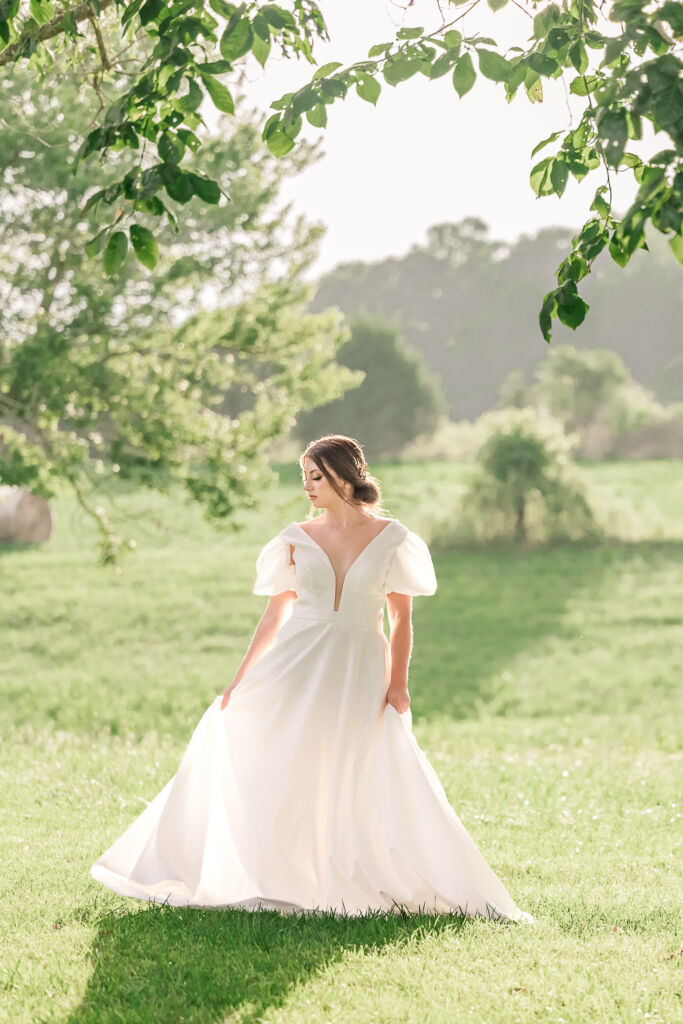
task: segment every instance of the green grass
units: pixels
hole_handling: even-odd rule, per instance
[[[0,550],[2,684],[0,769],[1,813],[0,1020],[18,1024],[42,1022],[322,1022],[537,1022],[566,1024],[676,1021],[681,1016],[681,815],[680,682],[683,677],[683,477],[678,463],[623,463],[585,468],[605,508],[612,497],[633,507],[645,541],[529,552],[433,553],[439,581],[437,594],[414,603],[415,643],[410,677],[414,730],[462,820],[519,905],[536,915],[535,927],[444,917],[297,918],[261,913],[169,908],[119,898],[91,879],[87,869],[173,774],[198,718],[235,673],[266,600],[251,595],[255,558],[262,543],[306,511],[294,467],[283,467],[281,487],[264,495],[239,534],[211,529],[195,507],[120,487],[114,499],[138,545],[116,570],[97,567],[92,525],[66,496],[55,503],[55,536],[43,547]],[[460,491],[468,467],[436,463],[377,467],[390,511],[427,538],[436,511],[444,513]]]

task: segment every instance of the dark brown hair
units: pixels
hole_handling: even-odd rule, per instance
[[[299,459],[299,464],[303,470],[304,458],[308,457],[319,469],[342,500],[347,501],[345,494],[329,473],[330,468],[344,481],[350,482],[353,487],[353,498],[349,504],[368,506],[373,515],[388,515],[381,502],[381,488],[378,480],[368,472],[362,448],[358,441],[345,435],[334,434],[323,436],[309,443]],[[313,518],[313,510],[309,509],[309,518]]]

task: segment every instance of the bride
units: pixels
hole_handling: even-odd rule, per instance
[[[368,471],[360,444],[345,435],[328,435],[310,443],[300,459],[303,484],[311,509],[304,523],[293,521],[262,547],[257,559],[253,593],[270,598],[235,678],[202,714],[174,776],[91,868],[91,876],[120,895],[180,906],[237,907],[296,913],[322,911],[359,916],[370,911],[450,913],[532,923],[534,917],[519,908],[483,857],[450,804],[439,779],[412,732],[408,672],[413,639],[411,612],[412,596],[433,594],[438,586],[426,542],[397,519],[382,516],[380,487]],[[383,633],[386,602],[391,639]]]

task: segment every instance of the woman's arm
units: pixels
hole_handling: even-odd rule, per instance
[[[221,710],[226,707],[231,693],[247,672],[262,656],[272,645],[275,635],[284,621],[288,609],[291,603],[298,596],[294,590],[282,592],[270,598],[269,602],[258,624],[247,652],[233,680],[224,690],[221,705]]]
[[[408,670],[411,654],[413,637],[411,613],[412,609],[412,596],[394,592],[386,594],[390,629],[391,670],[390,683],[385,700],[400,713],[407,711],[410,704],[410,696],[408,690]]]

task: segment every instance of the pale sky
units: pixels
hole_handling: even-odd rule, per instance
[[[327,226],[313,273],[317,276],[341,262],[353,260],[373,261],[407,252],[416,243],[423,243],[428,226],[478,215],[490,225],[491,237],[508,241],[550,225],[578,227],[585,220],[596,188],[605,181],[602,169],[580,183],[570,177],[563,197],[536,198],[529,183],[529,171],[539,159],[556,151],[553,145],[531,159],[531,149],[554,130],[578,125],[582,99],[568,94],[572,72],[565,72],[565,81],[543,78],[544,102],[531,104],[522,88],[508,105],[502,86],[479,77],[470,93],[460,100],[448,75],[431,82],[419,74],[393,88],[384,82],[376,108],[359,98],[352,88],[345,99],[328,106],[328,127],[316,130],[304,119],[303,136],[312,139],[323,137],[324,157],[286,185],[282,196],[310,219]],[[314,46],[318,66],[335,59],[349,64],[366,58],[371,44],[389,41],[400,25],[436,28],[441,22],[436,0],[415,0],[406,12],[390,0],[320,0],[331,42]],[[494,14],[482,0],[456,27],[466,35],[491,36],[502,49],[514,45],[527,48],[533,20],[514,2]],[[265,124],[271,102],[309,81],[315,69],[305,59],[268,61],[264,70],[254,61],[250,68],[249,103],[263,107]],[[638,188],[629,169],[612,173],[616,211],[624,212]],[[670,145],[665,136],[650,134],[640,143],[628,147],[644,157]],[[442,2],[448,22],[463,11]],[[599,30],[612,35],[619,26],[601,19]],[[212,114],[206,104],[202,111],[208,122]]]

